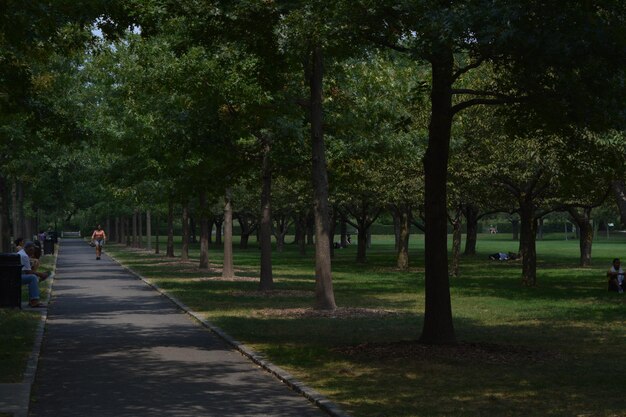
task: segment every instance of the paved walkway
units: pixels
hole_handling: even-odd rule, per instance
[[[62,417],[133,416],[241,416],[325,416],[322,411],[259,368],[174,307],[172,303],[143,282],[127,272],[105,255],[97,262],[93,249],[80,240],[64,239],[59,253],[52,301],[48,310],[48,320],[31,401],[30,416]]]

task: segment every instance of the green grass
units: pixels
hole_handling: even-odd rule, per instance
[[[314,275],[312,247],[304,258],[290,245],[283,254],[275,253],[273,265],[277,290],[298,291],[263,297],[256,293],[258,282],[201,280],[219,275],[219,271],[198,271],[195,265],[198,255],[197,245],[192,245],[192,263],[183,264],[144,252],[130,251],[115,245],[106,248],[119,260],[160,285],[235,338],[254,348],[339,404],[353,416],[626,416],[624,384],[626,369],[626,297],[606,291],[605,272],[614,256],[624,256],[626,241],[615,238],[594,242],[593,268],[578,268],[578,241],[564,241],[559,234],[538,242],[538,287],[529,289],[521,286],[519,262],[488,262],[487,254],[499,251],[517,251],[517,243],[510,240],[510,235],[481,235],[478,244],[479,256],[462,259],[460,278],[450,280],[456,333],[461,344],[456,348],[426,348],[414,343],[421,331],[424,303],[423,242],[420,235],[412,237],[410,272],[396,270],[392,238],[376,236],[366,265],[355,264],[356,246],[338,251],[333,262],[333,282],[338,306],[388,310],[395,314],[350,318],[296,317],[276,312],[313,306]],[[235,263],[238,277],[258,277],[259,251],[253,242],[247,250],[235,250]],[[211,261],[219,268],[222,254],[218,248],[211,250]]]
[[[12,309],[0,309],[0,383],[16,383],[21,382],[26,365],[32,351],[37,327],[41,316],[40,311]],[[39,269],[44,271],[51,270],[54,266],[55,257],[51,256],[43,256],[42,264]],[[41,299],[45,299],[49,290],[49,282],[40,284],[41,295]],[[22,286],[22,301],[28,300],[28,293],[27,288]]]

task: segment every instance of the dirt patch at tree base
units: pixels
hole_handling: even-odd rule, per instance
[[[226,278],[219,276],[209,277],[192,278],[191,281],[210,281],[233,282],[258,282],[261,280],[257,277],[252,277],[238,276]],[[274,281],[277,282],[276,278]]]
[[[269,298],[282,297],[295,297],[299,298],[301,297],[310,298],[314,297],[314,291],[294,290],[269,290],[267,291],[231,291],[230,295],[237,297]],[[256,280],[258,281],[258,277]]]
[[[428,345],[414,341],[403,341],[389,344],[368,343],[352,346],[339,347],[331,350],[350,356],[381,360],[388,359],[409,358],[420,361],[439,360],[447,360],[451,359],[463,361],[470,361],[493,364],[546,363],[562,359],[562,355],[558,353],[538,350],[526,347],[491,343],[472,343],[466,342],[453,345]]]
[[[388,316],[400,314],[397,312],[389,310],[366,308],[350,308],[342,307],[334,310],[316,310],[312,308],[269,309],[265,309],[257,311],[256,314],[265,317],[298,318],[338,318],[342,319],[347,318],[367,318]]]

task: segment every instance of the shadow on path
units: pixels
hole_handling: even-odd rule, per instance
[[[32,398],[30,416],[91,416],[324,416],[323,412],[247,360],[174,307],[169,301],[120,267],[105,255],[97,262],[92,248],[82,241],[64,239],[59,255],[53,297],[49,308],[48,321]]]

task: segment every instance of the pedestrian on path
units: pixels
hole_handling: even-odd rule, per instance
[[[91,239],[95,246],[96,250],[96,259],[100,261],[101,255],[102,247],[106,239],[106,235],[104,231],[101,227],[101,225],[98,225],[96,229],[93,231]]]

